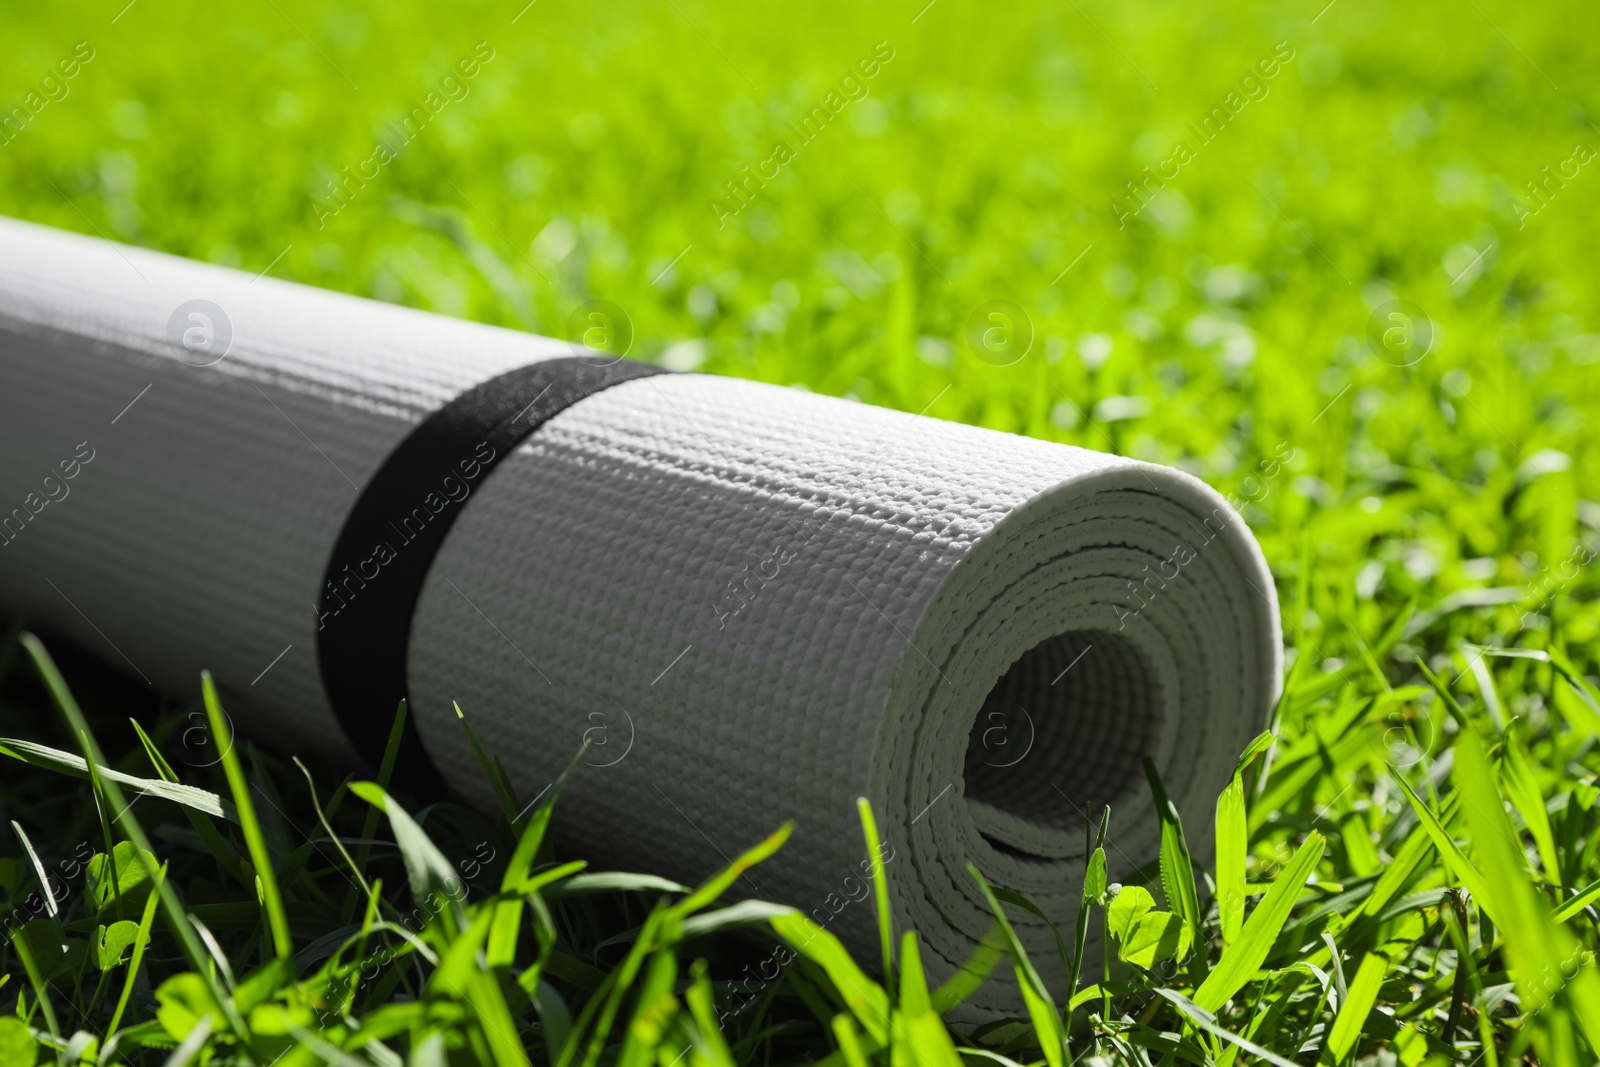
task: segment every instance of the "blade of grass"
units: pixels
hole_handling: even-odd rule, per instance
[[[431,838],[403,807],[380,786],[372,781],[351,783],[350,791],[387,815],[405,866],[412,894],[418,906],[431,908],[441,896],[447,904],[438,910],[449,937],[453,938],[466,920],[462,904],[465,892],[459,875]]]
[[[1578,914],[1585,908],[1600,898],[1600,880],[1597,880],[1579,892],[1559,908],[1551,917],[1558,923],[1564,922]]]
[[[698,1049],[701,1061],[713,1067],[735,1067],[735,1060],[723,1037],[718,1025],[715,1007],[715,997],[704,961],[696,961],[691,970],[691,984],[683,995],[696,1024]]]
[[[11,946],[22,963],[30,984],[33,988],[37,1004],[46,1021],[47,1029],[55,1044],[59,1047],[62,1041],[58,1021],[49,996],[49,986],[40,970],[24,932],[21,931],[11,939]]]
[[[477,970],[477,956],[487,939],[493,913],[486,909],[479,912],[448,946],[429,978],[429,992],[442,993],[461,999],[466,998],[471,977]]]
[[[933,1067],[962,1067],[963,1061],[939,1015],[934,1012],[921,960],[917,937],[914,931],[907,931],[903,936],[900,955],[901,964],[899,1010],[895,1015],[897,1044],[903,1045],[910,1062]]]
[[[1323,1062],[1331,1064],[1341,1064],[1355,1050],[1387,972],[1388,961],[1378,954],[1366,954],[1358,968],[1355,979],[1349,985],[1324,1045]]]
[[[1414,662],[1442,703],[1445,708],[1463,730],[1469,728],[1468,716],[1448,688],[1427,665],[1420,657],[1415,657]]]
[[[102,763],[96,763],[96,773],[103,779],[108,779],[140,793],[157,797],[188,807],[207,815],[231,820],[235,818],[230,805],[224,803],[216,793],[179,783],[138,777],[114,770]],[[88,762],[81,756],[20,739],[0,738],[0,753],[30,764],[86,780],[91,778]]]
[[[793,822],[786,822],[778,830],[739,856],[723,870],[707,880],[684,900],[673,907],[680,920],[713,902],[750,868],[774,854],[788,839],[794,828]]]
[[[1192,1001],[1204,1010],[1214,1013],[1248,983],[1268,956],[1304,886],[1323,855],[1325,841],[1319,833],[1312,831],[1245,922],[1238,939],[1224,950],[1216,967],[1196,991]]]
[[[990,886],[997,900],[1021,908],[1040,920],[1049,930],[1056,942],[1058,953],[1064,968],[1071,968],[1071,955],[1065,942],[1045,912],[1024,895],[996,886]]]
[[[1466,903],[1466,894],[1457,887],[1449,891],[1449,909],[1440,913],[1447,935],[1456,950],[1455,974],[1450,994],[1449,1009],[1439,1035],[1442,1044],[1454,1046],[1456,1032],[1473,983],[1472,979],[1477,965],[1470,941],[1470,926]]]
[[[1248,846],[1248,826],[1242,777],[1236,773],[1217,799],[1215,825],[1216,839],[1214,868],[1220,930],[1225,945],[1235,942],[1243,925],[1246,897]]]
[[[1451,872],[1493,918],[1493,908],[1481,874],[1456,843],[1442,822],[1402,777],[1396,775],[1395,780],[1401,786],[1420,821],[1422,829],[1426,832]]]
[[[1471,656],[1468,669],[1473,676],[1486,710],[1497,732],[1503,732],[1506,724],[1502,704],[1488,665],[1488,658],[1481,650],[1467,646],[1462,649],[1463,654]]]
[[[307,783],[308,794],[321,826],[347,866],[363,894],[370,898],[372,890],[362,871],[356,864],[337,833],[331,825],[319,799],[314,780],[309,770],[297,755],[291,760],[301,772]]]
[[[888,993],[862,971],[836,937],[797,912],[773,916],[769,921],[772,928],[794,948],[823,969],[850,1010],[874,1042],[881,1046],[888,1043],[890,1004]]]
[[[116,862],[115,840],[111,826],[112,813],[96,761],[92,758],[86,736],[80,736],[80,742],[84,749],[86,763],[91,785],[91,789],[105,844],[105,863],[108,871],[115,913],[118,919],[122,919],[121,881]]]
[[[1265,731],[1254,739],[1241,755],[1232,778],[1219,797],[1216,806],[1215,882],[1221,932],[1225,945],[1235,941],[1242,926],[1245,906],[1249,833],[1245,799],[1244,773],[1254,759],[1272,745],[1277,738],[1271,731]]]
[[[1108,884],[1107,863],[1104,847],[1109,830],[1111,807],[1105,805],[1097,830],[1092,824],[1086,825],[1086,846],[1090,846],[1084,881],[1081,891],[1071,958],[1068,964],[1068,993],[1064,1015],[1064,1025],[1070,1032],[1073,1009],[1073,1005],[1085,962],[1088,929],[1093,906],[1105,907]]]
[[[1021,993],[1036,1035],[1049,1067],[1062,1067],[1071,1062],[1063,1022],[1049,992],[1028,956],[994,891],[975,866],[968,864],[968,871],[977,882],[1000,926],[1010,953]]]
[[[943,1015],[962,1002],[979,988],[1006,953],[1004,937],[999,925],[996,921],[991,925],[962,966],[932,993],[932,1002],[936,1013]]]
[[[497,758],[491,758],[480,742],[458,703],[452,701],[452,706],[486,777],[487,777],[509,827],[513,833],[517,832],[516,823],[521,811],[512,786],[503,766]]]
[[[1535,1010],[1552,1000],[1553,992],[1564,993],[1592,1048],[1600,1049],[1600,977],[1593,966],[1580,963],[1582,949],[1564,927],[1553,921],[1548,904],[1524,872],[1525,863],[1486,755],[1476,736],[1469,731],[1456,740],[1453,780],[1464,797],[1463,807],[1478,865],[1482,871],[1480,907],[1490,910],[1503,934],[1519,995]]]
[[[1524,748],[1513,730],[1505,735],[1501,768],[1505,792],[1516,807],[1534,841],[1546,879],[1554,885],[1562,885],[1560,860],[1542,791]]]
[[[625,872],[596,872],[577,875],[549,892],[548,896],[562,898],[613,892],[660,892],[686,894],[691,890],[687,887],[660,876]]]
[[[221,754],[221,761],[239,817],[241,830],[259,884],[268,926],[275,953],[280,959],[289,960],[293,957],[293,941],[273,864],[250,793],[250,789],[211,675],[204,671],[201,677],[202,697],[212,733]]]
[[[1551,647],[1546,654],[1549,662],[1565,679],[1579,697],[1594,715],[1596,722],[1600,722],[1600,693],[1560,650]]]
[[[13,819],[11,825],[30,861],[40,886],[48,913],[54,919],[59,913],[59,909],[45,868],[22,826]]]
[[[879,835],[869,801],[864,797],[857,797],[857,805],[871,867],[885,986],[894,985],[894,973],[892,915]]]
[[[869,1062],[863,1050],[860,1040],[848,1014],[841,1013],[833,1017],[832,1029],[839,1047],[843,1062],[848,1067],[869,1067]]]
[[[1170,910],[1177,914],[1190,928],[1193,944],[1201,943],[1203,936],[1201,925],[1202,918],[1192,856],[1182,826],[1181,817],[1167,795],[1154,762],[1145,756],[1143,764],[1162,824],[1159,863],[1162,887]],[[1205,967],[1204,953],[1194,956],[1195,964],[1203,975]]]
[[[544,799],[540,801],[520,833],[517,845],[502,877],[501,892],[515,891],[527,878],[543,844],[555,803],[576,767],[582,753],[580,749],[549,789]],[[496,915],[487,946],[487,958],[491,967],[509,967],[513,961],[521,924],[524,901],[518,899],[504,901],[495,905]],[[507,820],[515,830],[517,816]],[[536,969],[531,980],[538,981]],[[542,959],[534,966],[542,967]]]

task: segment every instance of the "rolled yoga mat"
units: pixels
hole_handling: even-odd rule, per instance
[[[1153,759],[1201,857],[1209,853],[1213,803],[1243,745],[1264,726],[1280,687],[1281,639],[1272,579],[1246,525],[1214,490],[1175,469],[760,383],[651,369],[560,342],[282,282],[3,219],[0,226],[0,603],[73,638],[157,688],[192,697],[201,668],[214,672],[236,726],[282,749],[373,760],[399,695],[409,696],[415,728],[401,776],[425,788],[435,773],[467,800],[491,809],[494,801],[451,703],[457,700],[528,802],[590,741],[556,812],[558,840],[594,862],[696,881],[790,818],[798,825],[786,848],[740,881],[739,892],[795,905],[841,937],[864,963],[878,954],[854,798],[868,796],[880,818],[896,925],[921,932],[932,979],[943,980],[969,955],[991,920],[966,865],[1031,898],[1064,931],[1074,923],[1089,818],[1112,805],[1112,877],[1155,859],[1160,834],[1140,759]],[[1012,919],[1049,983],[1065,977],[1048,929],[1020,911]],[[1016,990],[998,971],[968,1011],[1017,1010]]]

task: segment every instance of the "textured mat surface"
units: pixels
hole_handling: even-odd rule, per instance
[[[1209,487],[1173,469],[757,383],[691,374],[627,381],[563,411],[475,485],[428,576],[411,632],[409,691],[431,757],[466,797],[493,804],[450,703],[460,701],[529,800],[546,787],[586,738],[591,746],[556,819],[563,843],[596,861],[696,880],[791,817],[798,825],[790,845],[744,880],[740,891],[800,906],[871,960],[877,951],[853,798],[871,797],[893,852],[887,868],[898,921],[923,933],[936,979],[960,963],[987,925],[968,862],[1069,926],[1082,873],[1086,814],[1114,805],[1112,876],[1155,858],[1159,837],[1139,759],[1153,757],[1200,853],[1208,852],[1212,804],[1242,746],[1263,726],[1278,689],[1281,649],[1273,583],[1247,527]],[[159,687],[192,696],[200,668],[214,671],[237,725],[287,750],[346,748],[318,680],[315,607],[331,547],[359,488],[416,422],[463,390],[513,367],[569,352],[566,345],[0,219],[0,600],[75,636]],[[193,299],[224,309],[229,349],[215,364],[173,342],[169,318]],[[1049,931],[1028,917],[1017,922],[1048,981],[1062,978]],[[990,983],[974,1007],[1011,1006],[1004,983]]]

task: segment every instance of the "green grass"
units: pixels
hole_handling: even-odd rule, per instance
[[[0,212],[324,286],[559,336],[592,299],[624,310],[635,356],[786,384],[1185,466],[1238,498],[1278,577],[1290,663],[1271,750],[1255,755],[1220,802],[1217,863],[1192,867],[1173,825],[1161,867],[1118,893],[1091,878],[1078,929],[1060,931],[1070,957],[1090,923],[1112,929],[1110,977],[1063,1003],[1038,990],[1013,1022],[952,1034],[936,1018],[961,991],[923,986],[914,941],[892,944],[895,979],[884,989],[794,917],[714,901],[726,875],[693,894],[634,877],[595,881],[539,840],[545,808],[516,823],[443,804],[421,812],[313,765],[328,830],[298,767],[241,743],[227,766],[177,758],[214,734],[203,706],[144,707],[86,660],[64,661],[111,768],[148,780],[162,771],[125,719],[135,710],[206,814],[154,796],[123,812],[110,774],[76,782],[6,761],[0,920],[18,934],[1,951],[0,1063],[113,1055],[138,1062],[272,1062],[486,1063],[601,1063],[1106,1061],[1148,1063],[1591,1064],[1600,1052],[1597,932],[1600,615],[1593,601],[1600,363],[1597,77],[1589,8],[1564,2],[1069,5],[624,3],[598,10],[566,0],[374,9],[286,0],[240,8],[119,0],[7,10],[0,102],[19,102],[83,40],[94,56],[0,148]],[[402,121],[480,41],[494,54],[398,156],[340,205],[325,183],[372,157],[384,123]],[[13,633],[0,689],[5,734],[81,752]],[[892,55],[809,145],[790,129],[882,41]],[[1019,305],[1030,347],[983,353],[967,341],[974,310],[995,299]],[[779,934],[807,945],[754,999],[735,983]],[[726,183],[775,160],[779,173],[743,206]],[[1208,144],[1191,129],[1234,93],[1237,112]],[[989,954],[1032,984],[998,927]],[[58,915],[38,895],[40,871],[63,891]],[[1124,185],[1167,174],[1142,205]],[[771,930],[757,951],[729,926]],[[993,886],[1001,912],[1024,906]]]

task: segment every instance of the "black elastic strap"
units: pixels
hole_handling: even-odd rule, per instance
[[[586,397],[624,381],[664,372],[662,368],[594,354],[548,360],[507,372],[464,393],[424,420],[400,443],[361,490],[330,556],[318,610],[317,652],[324,687],[343,730],[360,755],[375,769],[383,758],[398,702],[407,696],[407,647],[416,603],[436,553],[471,494],[479,490],[493,468],[545,422]],[[442,795],[446,784],[423,747],[413,711],[407,718],[393,779],[415,794]]]

